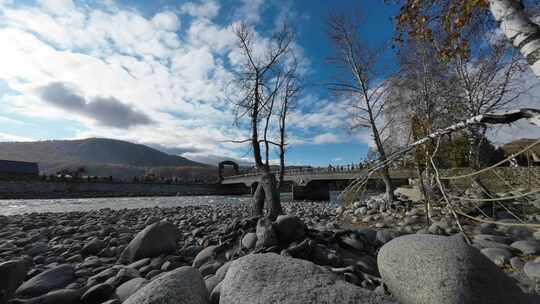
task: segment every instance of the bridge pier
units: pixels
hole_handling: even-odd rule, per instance
[[[322,201],[326,201],[330,199],[330,190],[329,183],[325,181],[310,181],[307,185],[303,186],[293,184],[292,188],[293,200],[307,200]]]

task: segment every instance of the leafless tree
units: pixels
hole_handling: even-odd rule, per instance
[[[472,56],[466,57],[459,56],[450,64],[457,79],[455,94],[457,93],[456,100],[461,110],[461,117],[457,118],[462,119],[514,107],[520,96],[530,90],[531,86],[522,81],[523,72],[528,66],[521,56],[504,42],[486,43],[483,38],[479,43],[483,44],[482,48]],[[485,138],[487,127],[475,125],[468,128],[469,138],[469,164],[473,167],[480,167],[480,162],[479,150]]]
[[[449,119],[454,111],[454,102],[449,99],[449,92],[454,89],[455,77],[449,75],[447,66],[439,61],[436,55],[436,50],[428,44],[421,41],[409,41],[407,45],[399,50],[398,57],[400,68],[399,72],[390,80],[389,91],[386,101],[385,121],[391,119],[390,124],[393,151],[403,146],[430,134],[435,130],[450,125],[453,121]],[[434,144],[427,144],[417,147],[410,161],[414,163],[417,169],[420,189],[424,194],[426,205],[426,213],[429,222],[430,214],[430,205],[433,195],[433,182],[430,161],[434,148]]]
[[[240,24],[233,29],[238,41],[238,49],[241,54],[241,65],[237,73],[235,82],[239,91],[239,97],[236,101],[236,115],[237,123],[245,119],[249,121],[250,133],[250,138],[235,142],[249,142],[252,150],[255,166],[261,173],[260,181],[254,193],[253,208],[253,214],[257,216],[263,215],[265,201],[268,207],[270,219],[275,219],[279,214],[283,213],[275,176],[270,169],[269,156],[272,145],[280,147],[281,145],[268,138],[272,127],[272,117],[276,110],[280,91],[283,85],[286,74],[283,70],[287,63],[287,58],[291,51],[294,38],[294,32],[286,23],[278,29],[269,40],[265,49],[257,49],[254,30],[245,24]],[[264,150],[260,149],[262,144]],[[284,146],[284,137],[282,141]]]
[[[386,153],[382,135],[385,130],[386,125],[380,126],[385,104],[385,95],[387,90],[386,81],[381,81],[382,75],[377,72],[377,66],[381,51],[370,47],[370,43],[361,39],[359,32],[360,18],[356,16],[352,17],[341,14],[328,17],[328,36],[332,42],[335,50],[335,56],[330,60],[341,72],[337,80],[329,84],[330,89],[349,98],[352,102],[353,115],[352,124],[352,129],[366,128],[370,129],[379,157],[383,163],[386,159]],[[394,187],[390,176],[388,166],[383,166],[380,172],[385,185],[386,201],[391,202],[394,198]]]
[[[278,113],[279,137],[279,154],[280,168],[278,180],[278,188],[280,188],[283,183],[285,170],[285,156],[287,145],[287,130],[286,130],[288,115],[289,111],[294,107],[297,98],[302,90],[302,84],[301,77],[298,71],[299,63],[297,59],[293,55],[292,61],[287,67],[280,92],[280,108]]]

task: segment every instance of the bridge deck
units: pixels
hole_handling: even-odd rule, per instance
[[[359,177],[366,171],[362,170],[353,170],[337,171],[325,169],[307,169],[303,170],[289,170],[285,171],[284,180],[287,181],[291,181],[302,184],[306,183],[313,180],[351,180]],[[248,174],[237,175],[224,177],[222,184],[234,184],[243,183],[249,186],[259,180],[260,173],[250,173]],[[415,170],[405,170],[391,170],[390,173],[391,178],[396,179],[407,179],[415,176]],[[375,174],[370,177],[372,179],[379,179],[381,178],[379,174]],[[277,174],[279,172],[273,172]]]

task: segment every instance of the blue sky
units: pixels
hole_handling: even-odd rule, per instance
[[[168,151],[174,151],[194,160],[211,162],[224,158],[250,158],[246,148],[225,141],[245,137],[245,132],[234,127],[231,105],[226,103],[227,86],[231,78],[231,65],[235,52],[231,26],[240,21],[248,22],[256,29],[258,39],[264,41],[273,30],[277,21],[285,16],[294,20],[298,33],[298,47],[307,63],[306,78],[309,83],[300,99],[301,105],[291,117],[290,147],[287,157],[288,164],[328,165],[356,162],[365,157],[370,138],[367,130],[351,133],[347,127],[347,116],[341,104],[321,86],[332,74],[332,69],[325,61],[331,54],[324,21],[328,13],[360,10],[366,20],[361,35],[375,47],[391,40],[393,33],[392,16],[398,11],[395,6],[386,5],[380,0],[348,1],[273,1],[253,0],[198,1],[58,0],[26,1],[0,0],[0,43],[3,47],[0,67],[0,141],[15,141],[107,137],[158,146]],[[396,68],[392,50],[384,54],[384,61],[390,70]]]

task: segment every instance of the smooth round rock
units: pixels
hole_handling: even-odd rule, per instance
[[[484,255],[498,266],[502,266],[507,263],[509,262],[509,261],[513,256],[511,252],[506,249],[502,248],[485,248],[481,250],[481,253],[484,254]]]
[[[106,283],[102,283],[94,286],[87,290],[81,297],[81,302],[84,304],[95,304],[104,302],[108,300],[114,294],[115,290],[112,286]]]
[[[60,289],[53,291],[49,292],[37,298],[34,298],[36,303],[43,304],[80,304],[81,291],[74,289]]]
[[[468,245],[460,235],[449,237],[432,235],[414,234],[396,238],[383,246],[378,253],[378,264],[382,279],[391,293],[403,304],[431,303],[446,304],[482,304],[529,303],[527,298],[513,280],[476,249]]]
[[[1,263],[0,264],[0,278],[5,278],[0,280],[0,304],[3,300],[7,301],[12,296],[14,291],[21,285],[24,280],[29,269],[29,263],[24,260],[13,260]]]
[[[65,264],[43,272],[23,283],[16,291],[16,295],[31,297],[36,297],[56,289],[61,289],[70,283],[75,280],[75,268],[70,264]]]
[[[215,251],[218,247],[216,245],[212,245],[205,248],[197,254],[197,255],[193,261],[193,262],[192,266],[196,268],[200,267],[206,263],[214,259],[215,253]]]
[[[274,228],[276,232],[278,240],[281,243],[287,244],[293,241],[303,240],[305,236],[305,232],[306,228],[304,223],[297,217],[293,215],[281,215],[277,217],[275,223]]]
[[[540,254],[540,241],[534,240],[524,240],[520,241],[517,241],[511,244],[510,246],[514,248],[515,248],[521,252],[526,255],[536,255]]]
[[[160,221],[148,226],[137,234],[120,255],[119,262],[124,264],[133,262],[140,259],[148,257],[153,257],[174,252],[177,246],[176,241],[179,231],[177,227],[171,223],[166,221]]]
[[[198,270],[192,267],[186,266],[176,269],[155,279],[137,291],[122,304],[176,304],[180,303],[193,304],[209,304],[209,295],[204,282]]]
[[[247,233],[242,239],[241,243],[243,248],[250,250],[254,248],[257,241],[257,238],[255,233],[251,232],[252,233]]]
[[[119,300],[123,302],[124,301],[138,290],[148,283],[148,280],[138,277],[140,278],[135,278],[125,282],[116,288],[116,289],[115,293]]]
[[[540,279],[540,260],[533,260],[526,262],[523,269],[525,273],[529,278],[537,280]]]
[[[89,242],[82,248],[81,253],[84,255],[95,255],[99,253],[105,246],[105,242],[96,238],[94,238]]]
[[[390,298],[356,286],[339,279],[336,275],[324,268],[305,260],[289,258],[271,253],[264,254],[253,254],[247,255],[232,262],[223,281],[220,286],[220,304],[251,304],[278,303],[282,304],[311,303],[329,304],[338,303],[371,303],[388,304],[397,302]]]

